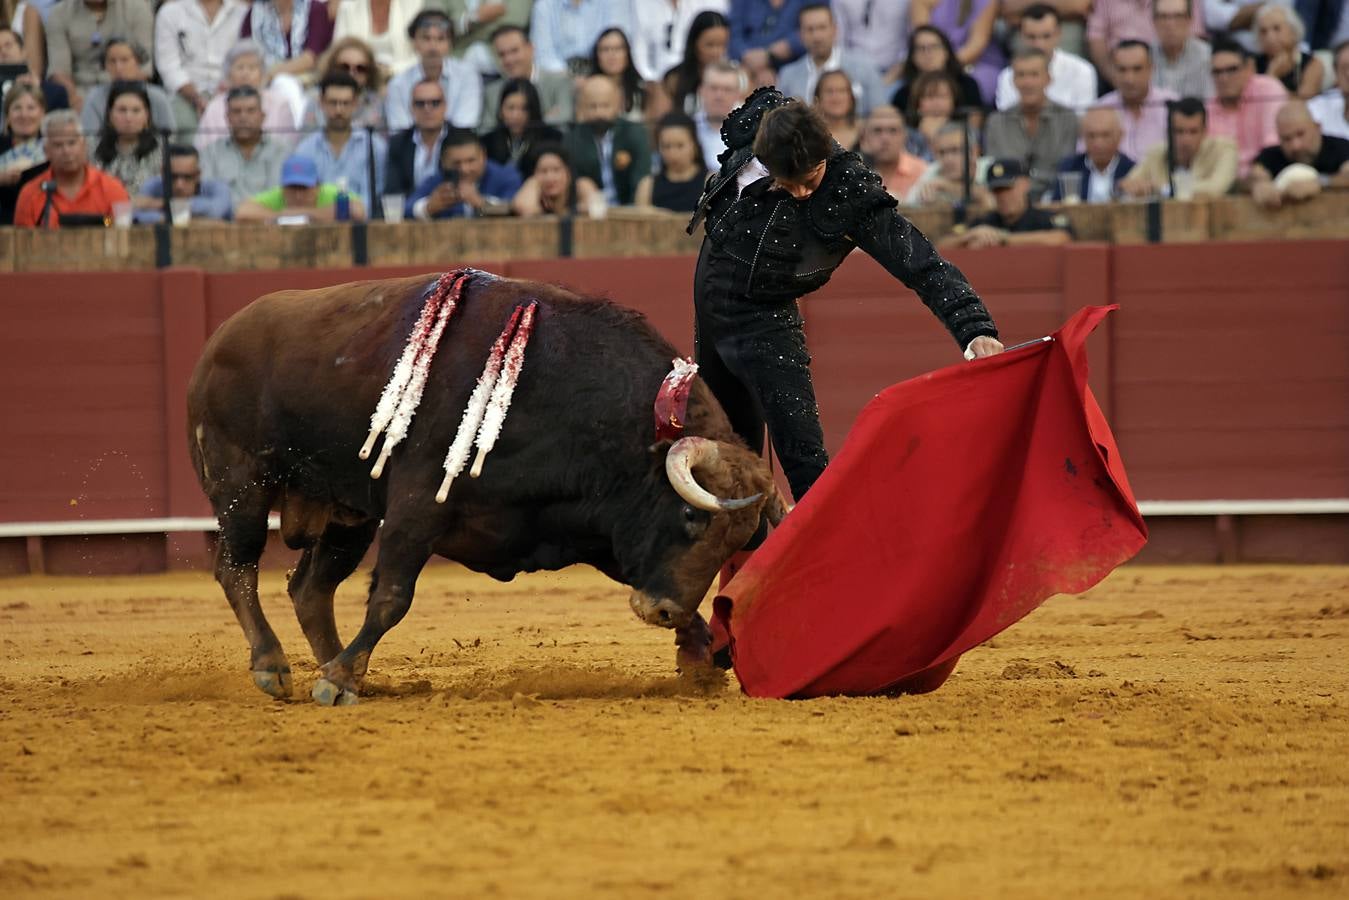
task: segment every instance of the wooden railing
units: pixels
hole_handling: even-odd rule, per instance
[[[612,210],[606,219],[506,218],[389,224],[377,221],[364,226],[340,224],[293,227],[265,227],[197,221],[184,228],[77,229],[50,232],[0,228],[0,272],[149,270],[168,265],[198,267],[210,272],[292,268],[337,268],[355,265],[439,265],[446,261],[663,256],[697,253],[699,238],[684,234],[687,215]],[[1120,244],[1349,238],[1349,191],[1336,191],[1276,210],[1263,210],[1246,197],[1151,204],[1142,202],[1054,207],[1071,220],[1079,240]],[[954,223],[951,209],[905,209],[905,215],[934,240],[950,232]]]

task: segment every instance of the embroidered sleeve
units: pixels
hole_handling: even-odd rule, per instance
[[[942,322],[963,351],[975,337],[983,335],[996,337],[998,332],[990,314],[961,271],[941,256],[923,234],[892,207],[876,206],[860,220],[851,235],[855,243],[919,296],[922,301]]]

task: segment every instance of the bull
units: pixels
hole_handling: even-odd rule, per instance
[[[288,660],[260,605],[256,586],[271,511],[278,512],[285,545],[303,552],[287,583],[298,622],[322,670],[312,696],[323,705],[355,703],[376,643],[409,612],[418,575],[433,554],[504,581],[524,572],[587,564],[631,588],[630,605],[641,621],[675,630],[680,666],[708,661],[711,635],[697,608],[720,567],[765,521],[777,522],[786,510],[767,466],[736,437],[724,411],[701,380],[692,382],[682,438],[657,440],[651,405],[676,352],[639,313],[546,284],[478,275],[465,279],[458,307],[440,340],[415,417],[378,479],[360,457],[371,414],[436,281],[423,276],[269,294],[250,304],[215,331],[194,371],[188,394],[188,438],[195,471],[220,523],[214,571],[250,645],[253,682],[272,697],[290,697],[292,684]],[[480,477],[458,477],[443,503],[435,498],[444,460],[489,348],[515,310],[535,302],[534,329],[508,416]],[[333,613],[334,590],[355,570],[378,534],[380,538],[363,625],[348,645],[341,644]]]

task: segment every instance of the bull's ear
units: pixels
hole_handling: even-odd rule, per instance
[[[663,440],[659,440],[651,444],[647,449],[648,455],[659,457],[663,460],[673,443],[669,438]]]

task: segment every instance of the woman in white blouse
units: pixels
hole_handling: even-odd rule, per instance
[[[412,20],[425,4],[418,0],[331,0],[337,7],[334,29],[334,41],[350,36],[358,37],[370,45],[386,79],[406,69],[417,62],[407,30]]]

